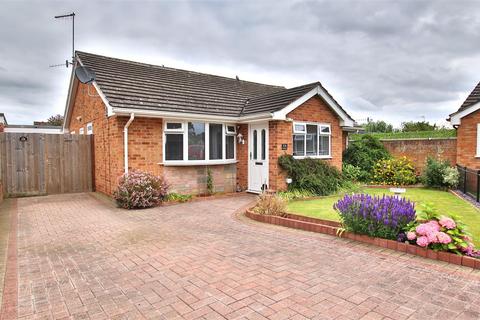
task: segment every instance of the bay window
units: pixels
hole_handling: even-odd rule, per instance
[[[331,156],[331,128],[329,124],[303,123],[293,123],[293,156],[298,157],[327,158]]]
[[[202,163],[222,163],[222,161],[230,161],[235,160],[236,138],[236,126],[228,124],[198,121],[181,121],[167,120],[164,126],[164,161],[167,165],[170,161],[176,165]]]

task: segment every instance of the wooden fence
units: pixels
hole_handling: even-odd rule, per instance
[[[92,153],[93,136],[87,135],[24,133],[0,133],[0,180],[3,184],[4,192],[7,197],[53,194],[92,191],[93,182],[92,177],[93,164]]]

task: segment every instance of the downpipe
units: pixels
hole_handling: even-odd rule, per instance
[[[124,127],[124,131],[123,129],[124,135],[124,170],[125,174],[128,174],[128,129],[130,125],[133,121],[135,116],[134,113],[131,113],[129,119]]]

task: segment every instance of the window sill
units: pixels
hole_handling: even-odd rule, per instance
[[[293,156],[294,159],[304,159],[308,158],[313,159],[332,159],[332,157],[330,156]]]
[[[204,161],[206,160],[202,160],[194,161],[196,160],[186,161],[165,161],[157,164],[167,166],[197,166],[214,165],[218,165],[233,164],[238,162],[239,161],[233,159],[231,160],[210,160]]]

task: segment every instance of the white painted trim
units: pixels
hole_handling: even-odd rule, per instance
[[[275,120],[286,120],[287,114],[291,112],[304,103],[309,99],[318,94],[336,113],[341,119],[340,124],[342,126],[354,126],[354,122],[342,109],[330,96],[325,90],[318,85],[310,91],[284,108],[278,111],[274,112],[272,118]]]
[[[477,102],[477,103],[460,112],[455,113],[450,116],[450,121],[452,125],[460,125],[461,123],[461,119],[466,116],[480,109],[480,102]]]
[[[477,123],[477,133],[476,150],[476,154],[477,156],[480,155],[480,123]]]
[[[304,156],[292,156],[296,159],[312,158],[313,159],[332,159],[332,127],[330,123],[309,122],[299,121],[294,121],[292,127],[293,128],[292,137],[295,135],[305,135],[304,146]],[[320,151],[320,136],[329,136],[329,155],[320,155],[310,156],[306,155],[306,146],[307,140],[306,142],[307,129],[307,125],[313,125],[317,126],[317,153],[321,152]],[[295,125],[298,124],[305,125],[305,132],[295,132]],[[329,127],[329,133],[321,133],[321,127]],[[293,140],[292,142],[292,149],[293,147]],[[293,155],[293,149],[292,152]]]
[[[55,134],[63,134],[65,129],[61,128],[57,129],[49,128],[30,128],[12,127],[8,127],[8,126],[4,128],[4,132],[13,133],[34,133]]]
[[[107,117],[114,115],[113,109],[107,99],[107,98],[100,88],[96,81],[93,81],[92,84],[96,90],[98,94],[102,100],[107,109]]]
[[[266,133],[265,140],[265,160],[261,160],[261,151],[257,155],[257,159],[252,159],[254,157],[250,155],[254,152],[251,148],[255,145],[253,143],[252,124],[248,124],[248,135],[247,158],[247,169],[248,167],[247,174],[247,191],[253,193],[261,193],[261,190],[255,190],[251,188],[251,171],[250,167],[252,162],[265,161],[266,165],[266,184],[268,189],[270,187],[269,172],[269,166],[270,162],[269,155],[269,146],[270,148],[269,139],[269,123],[268,121],[264,123],[263,128],[261,128],[257,137],[258,141],[257,142],[257,146],[261,140],[261,133],[260,135],[261,130],[265,128],[265,135]]]
[[[233,164],[238,163],[238,160],[232,159],[228,159],[230,160],[200,160],[178,161],[169,161],[158,163],[159,165],[168,166],[192,166],[213,165],[218,165]]]

